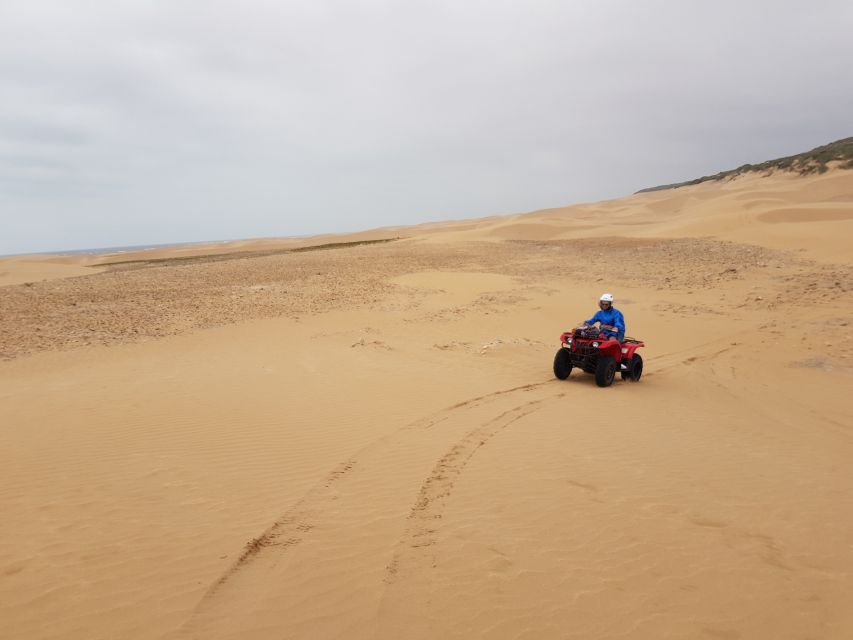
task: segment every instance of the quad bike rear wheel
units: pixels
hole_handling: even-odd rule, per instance
[[[560,380],[564,380],[568,378],[572,370],[571,354],[569,349],[561,347],[555,355],[553,367],[555,376]]]
[[[622,379],[627,381],[636,382],[640,380],[643,370],[643,360],[641,356],[635,353],[630,361],[627,365],[627,369],[620,372]]]
[[[602,355],[598,361],[595,372],[595,376],[596,384],[600,387],[607,387],[611,385],[615,377],[616,367],[616,361],[612,356]]]

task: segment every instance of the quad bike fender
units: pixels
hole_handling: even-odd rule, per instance
[[[644,343],[640,341],[635,341],[619,343],[616,339],[611,339],[601,345],[601,353],[613,356],[617,363],[624,361],[631,361],[638,348],[643,347]]]
[[[631,358],[625,355],[622,350],[622,345],[615,339],[611,338],[606,341],[601,343],[600,347],[599,347],[601,355],[607,355],[612,356],[617,363],[618,363],[625,357]]]
[[[645,346],[643,342],[637,341],[631,342],[625,342],[620,345],[620,356],[622,360],[630,361],[633,357],[638,348]]]

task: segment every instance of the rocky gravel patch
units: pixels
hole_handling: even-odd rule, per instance
[[[707,239],[640,239],[608,238],[564,241],[446,244],[404,242],[339,248],[335,250],[173,262],[133,269],[125,265],[115,270],[88,276],[0,287],[0,358],[9,359],[45,350],[145,340],[252,319],[301,316],[351,308],[391,308],[390,293],[401,291],[388,280],[407,273],[435,270],[493,272],[518,277],[521,286],[539,287],[558,276],[584,285],[619,282],[628,287],[651,287],[663,290],[717,289],[760,272],[771,274],[775,289],[762,293],[763,304],[776,307],[791,304],[820,304],[851,292],[851,268],[839,265],[815,265],[794,256],[757,247]],[[523,305],[524,298],[499,294],[476,301],[484,310],[510,302]]]

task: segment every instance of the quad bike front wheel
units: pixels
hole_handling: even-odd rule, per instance
[[[611,385],[615,378],[616,366],[616,361],[612,356],[602,355],[598,361],[595,372],[595,376],[596,384],[600,387],[607,387]]]
[[[553,368],[555,376],[560,380],[564,380],[568,378],[572,370],[571,352],[566,348],[560,348],[556,354],[554,359]]]
[[[635,353],[627,366],[626,370],[620,372],[622,379],[633,382],[639,381],[643,371],[643,360],[641,356]]]

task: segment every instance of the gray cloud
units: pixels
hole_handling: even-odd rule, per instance
[[[0,11],[0,253],[267,235],[292,235],[518,211],[623,195],[645,186],[687,178],[798,151],[851,134],[853,83],[849,83],[853,10],[848,2],[597,2],[242,2],[57,2],[6,0]]]

